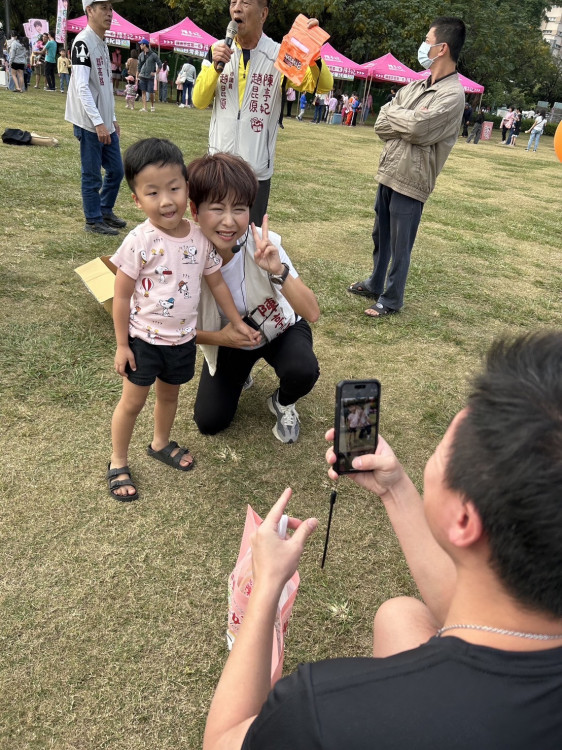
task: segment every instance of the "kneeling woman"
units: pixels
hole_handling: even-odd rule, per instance
[[[260,230],[249,226],[249,212],[257,191],[257,182],[251,167],[240,158],[224,152],[195,159],[188,167],[189,195],[193,218],[222,258],[222,272],[238,310],[247,323],[262,333],[261,343],[250,348],[228,322],[203,284],[201,296],[197,338],[205,357],[194,409],[194,419],[202,434],[214,434],[228,427],[235,416],[243,387],[255,363],[262,358],[273,367],[279,380],[279,386],[266,402],[277,419],[272,432],[283,443],[294,443],[298,438],[300,425],[295,403],[311,391],[319,376],[318,362],[313,351],[312,333],[308,323],[318,320],[319,308],[315,295],[300,279],[281,243],[279,235],[268,231],[267,215]]]

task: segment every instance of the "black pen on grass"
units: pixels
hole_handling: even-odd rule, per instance
[[[325,542],[322,560],[321,565],[321,569],[323,569],[326,560],[328,544],[334,506],[337,498],[337,490],[333,489],[331,493],[330,498],[330,505],[328,522],[327,526]]]

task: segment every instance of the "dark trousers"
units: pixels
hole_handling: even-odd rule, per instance
[[[482,123],[474,123],[473,128],[470,134],[467,138],[467,143],[470,143],[473,138],[475,146],[479,141],[481,136],[482,128]]]
[[[104,216],[112,213],[124,174],[119,139],[115,130],[111,135],[111,144],[102,144],[99,140],[97,134],[74,125],[74,134],[80,143],[82,200],[85,217],[88,223],[101,222]],[[102,180],[102,167],[105,171],[105,175]]]
[[[45,62],[45,76],[48,89],[55,90],[56,87],[55,82],[55,77],[56,67],[57,67],[55,63]]]
[[[182,103],[187,105],[191,107],[192,105],[192,92],[194,84],[193,81],[187,81],[184,83],[184,87],[182,95]]]
[[[258,181],[258,190],[255,201],[250,210],[250,222],[254,222],[257,227],[261,227],[262,225],[264,215],[267,213],[267,209],[271,183],[271,179],[262,181]]]
[[[219,347],[217,369],[214,376],[211,376],[206,362],[204,361],[194,408],[194,419],[200,432],[204,434],[214,434],[227,428],[231,423],[236,413],[243,385],[256,362],[262,358],[273,367],[280,382],[278,398],[282,405],[293,404],[311,391],[319,376],[319,365],[313,350],[312,332],[307,322],[301,319],[273,341],[256,350],[246,350],[224,347]]]
[[[292,107],[294,103],[294,101],[291,101],[287,100],[286,103],[286,117],[290,118],[291,116],[292,118],[291,110],[292,112]]]
[[[384,185],[379,185],[374,208],[376,216],[372,235],[374,244],[373,257],[373,273],[364,285],[379,297],[379,302],[386,307],[397,310],[403,306],[404,294],[410,261],[411,251],[415,240],[423,209],[423,203],[417,200],[399,193]]]

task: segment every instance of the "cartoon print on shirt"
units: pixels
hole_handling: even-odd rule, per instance
[[[210,261],[216,265],[220,264],[221,262],[220,258],[217,255],[217,251],[214,249],[209,252],[208,257],[209,261]]]
[[[154,255],[158,255],[163,256],[164,254],[164,248],[161,248],[157,249],[153,247],[151,251],[151,254]]]
[[[148,337],[151,342],[152,342],[156,339],[160,339],[159,333],[159,329],[153,328],[151,326],[147,326],[146,328]]]
[[[163,265],[156,266],[155,272],[159,277],[160,284],[168,282],[166,276],[171,276],[172,272],[167,266]]]
[[[179,282],[178,287],[178,291],[183,294],[184,298],[188,299],[192,296],[189,293],[188,285],[187,282],[183,280]]]
[[[193,264],[197,263],[197,248],[194,246],[189,246],[183,250],[183,254],[184,258],[182,262],[189,264]]]
[[[187,326],[182,326],[179,328],[175,330],[177,330],[179,335],[181,336],[185,336],[192,332],[194,328]]]
[[[144,291],[144,297],[148,297],[150,292],[154,285],[154,283],[150,278],[146,277],[141,280],[141,285]]]
[[[175,300],[171,297],[166,300],[159,300],[158,304],[163,308],[162,317],[171,317],[170,311],[174,306]]]
[[[141,308],[137,303],[134,308],[130,313],[130,318],[133,322],[135,320],[138,313],[140,312]]]
[[[143,267],[145,266],[148,260],[145,250],[141,250],[140,253],[141,260],[142,266]]]

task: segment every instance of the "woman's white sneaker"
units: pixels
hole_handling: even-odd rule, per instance
[[[296,442],[299,436],[300,426],[299,416],[294,404],[284,406],[279,403],[278,398],[279,389],[267,399],[267,403],[270,410],[277,418],[277,422],[272,431],[276,438],[282,442],[288,444]]]

